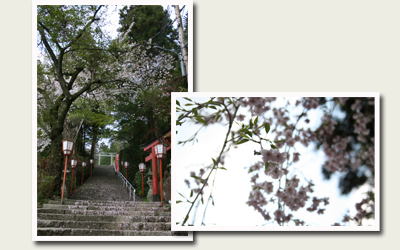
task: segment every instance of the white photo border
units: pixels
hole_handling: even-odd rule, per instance
[[[37,233],[37,174],[37,130],[36,126],[37,122],[37,69],[36,65],[37,51],[36,41],[37,17],[37,5],[59,5],[63,4],[74,5],[134,5],[186,5],[189,14],[188,33],[188,81],[188,91],[193,92],[193,5],[193,0],[171,0],[167,1],[163,0],[80,0],[34,0],[32,3],[32,204],[32,241],[193,241],[193,232],[189,231],[188,236],[114,236],[110,237],[96,236],[38,236]]]
[[[318,231],[380,231],[380,94],[377,92],[229,92],[194,92],[192,93],[172,92],[171,119],[171,145],[177,146],[176,135],[176,97],[186,97],[190,98],[197,97],[374,97],[375,99],[375,222],[374,226],[311,226],[307,227],[285,226],[240,226],[236,227],[230,226],[184,226],[175,224],[182,218],[177,215],[176,202],[177,198],[176,185],[176,181],[184,181],[176,179],[178,169],[172,167],[171,191],[172,189],[171,200],[171,226],[173,231],[261,231],[309,231],[313,232]],[[176,165],[177,160],[176,151],[172,150],[171,161],[172,166]]]

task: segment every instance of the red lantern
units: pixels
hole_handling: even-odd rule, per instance
[[[92,177],[92,166],[94,162],[94,160],[92,159],[90,159],[91,168],[90,177]]]
[[[76,159],[71,159],[71,167],[74,169],[77,165],[78,160]]]
[[[128,162],[124,162],[124,166],[126,170],[126,180],[127,178],[127,169],[129,165],[129,163]]]
[[[83,183],[84,169],[86,166],[86,162],[82,162],[82,166],[83,170],[82,175],[81,186]]]
[[[165,158],[166,154],[166,146],[162,144],[158,144],[155,146],[155,150],[156,156],[158,159],[162,159]]]
[[[62,142],[63,154],[66,156],[70,156],[72,154],[74,145],[74,142],[69,140],[63,140]]]
[[[139,170],[142,174],[142,196],[144,196],[144,187],[143,176],[144,171],[145,173],[146,165],[144,163],[140,163],[139,166]]]
[[[64,171],[64,175],[62,189],[61,204],[63,201],[63,197],[65,184],[65,180],[66,174],[67,164],[68,156],[70,156],[72,154],[74,145],[74,142],[69,140],[63,140],[62,143],[62,149],[63,153],[66,157]]]
[[[166,146],[162,144],[157,144],[155,147],[155,153],[157,158],[160,159],[160,183],[161,201],[161,206],[163,206],[163,194],[162,173],[162,159],[165,158],[166,154]]]
[[[72,194],[73,181],[74,175],[74,170],[77,165],[77,159],[71,159],[72,176],[71,183],[71,188],[70,193]]]
[[[144,172],[146,168],[146,165],[144,163],[140,163],[139,165],[139,169],[141,173],[145,173]]]

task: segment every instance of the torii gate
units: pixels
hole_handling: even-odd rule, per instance
[[[95,155],[96,159],[98,156],[98,165],[100,165],[101,160],[101,156],[111,157],[110,165],[113,165],[113,158],[115,157],[116,153],[108,153],[100,152],[96,154]]]
[[[170,141],[171,137],[171,130],[169,130],[169,131],[165,133],[158,139],[156,139],[149,143],[140,147],[146,152],[151,150],[150,155],[145,158],[145,162],[152,161],[152,166],[153,186],[153,201],[159,201],[160,199],[158,183],[158,177],[159,177],[157,165],[157,158],[156,158],[154,146],[161,143],[164,138],[165,142],[163,144],[167,143],[169,145],[168,146],[165,151],[169,151],[171,149],[171,145]]]

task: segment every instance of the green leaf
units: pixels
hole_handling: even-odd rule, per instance
[[[176,99],[176,103],[179,107],[180,106],[180,102],[177,100]]]
[[[270,144],[271,148],[276,149],[278,149],[274,144]]]
[[[254,151],[254,155],[261,155],[261,153],[255,150]]]
[[[219,169],[228,170],[224,167],[219,167]]]
[[[258,115],[254,121],[254,125],[257,125],[258,119]]]
[[[248,136],[241,132],[239,132],[242,137],[247,138],[248,138]]]
[[[270,130],[270,125],[267,123],[265,123],[265,130],[267,134],[268,134],[268,133]]]
[[[176,203],[177,204],[181,203],[182,201],[181,200],[177,200]]]
[[[249,141],[248,139],[244,139],[240,141],[235,144],[237,145],[245,143]]]
[[[199,122],[204,124],[207,125],[206,121],[200,117],[196,117],[196,120],[199,121]]]
[[[274,143],[279,143],[285,141],[287,139],[284,139],[280,140],[274,141]]]
[[[188,103],[186,103],[185,106],[190,106],[194,104]]]
[[[192,111],[195,116],[198,116],[198,112],[196,108],[193,108]]]
[[[265,172],[267,172],[270,166],[269,162],[266,162],[265,165]]]
[[[246,130],[245,133],[248,135],[250,136],[248,137],[252,137],[252,132],[248,130]]]
[[[367,194],[372,201],[375,202],[375,197],[374,192],[370,191],[368,191]]]
[[[216,165],[216,162],[214,158],[212,158],[213,164]]]
[[[191,190],[190,197],[194,196],[193,195],[193,190]]]
[[[202,195],[201,200],[202,204],[204,204],[203,196]]]
[[[185,99],[189,101],[193,101],[192,100],[186,97],[182,97]]]
[[[254,127],[253,126],[252,118],[251,117],[249,124],[250,128]]]
[[[218,109],[214,106],[209,106],[209,108],[216,109]]]

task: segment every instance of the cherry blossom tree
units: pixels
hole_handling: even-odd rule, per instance
[[[231,166],[224,165],[231,148],[240,147],[244,144],[252,144],[254,149],[254,164],[249,167],[251,191],[246,204],[262,215],[264,222],[259,224],[304,226],[309,224],[302,217],[298,217],[296,212],[302,210],[323,215],[330,204],[329,197],[318,197],[313,195],[316,188],[313,181],[299,171],[298,166],[302,164],[302,156],[296,149],[301,146],[310,150],[315,147],[324,153],[326,160],[322,167],[331,173],[339,173],[346,174],[362,167],[369,177],[369,189],[364,198],[355,204],[357,214],[346,215],[341,222],[332,221],[331,225],[362,225],[363,221],[374,218],[375,214],[374,176],[375,168],[375,151],[374,122],[376,97],[334,97],[330,98],[320,97],[307,97],[288,100],[281,106],[283,98],[279,98],[280,104],[276,104],[277,97],[217,97],[201,103],[187,97],[183,106],[177,98],[177,133],[193,122],[201,127],[194,135],[178,144],[185,145],[190,142],[194,143],[199,139],[198,134],[200,130],[221,123],[227,130],[218,155],[210,156],[209,165],[191,172],[185,182],[189,189],[177,192],[180,198],[176,203],[187,203],[189,208],[178,223],[183,226],[197,224],[205,226],[204,220],[209,203],[214,204],[213,189],[216,185],[215,178],[218,171],[229,171]],[[204,206],[202,219],[189,223],[189,218],[194,216],[199,206]],[[317,121],[308,116],[313,110],[319,110],[323,115]],[[343,119],[337,116],[341,109],[353,121],[343,123]],[[322,125],[312,129],[309,124],[318,124]]]
[[[161,51],[155,55],[146,52],[152,45],[151,40],[138,44],[126,42],[126,33],[121,33],[118,39],[112,40],[104,30],[107,20],[106,12],[107,6],[86,6],[82,5],[58,6],[46,5],[37,7],[37,39],[38,57],[37,66],[38,136],[39,146],[43,147],[50,144],[50,167],[61,176],[63,157],[61,147],[62,136],[66,119],[70,111],[72,104],[83,98],[96,98],[105,100],[111,96],[128,91],[136,95],[146,88],[162,88],[167,83],[167,79],[174,67],[173,57]],[[60,184],[57,180],[54,186],[56,191],[60,188]],[[135,24],[133,19],[130,28]]]

